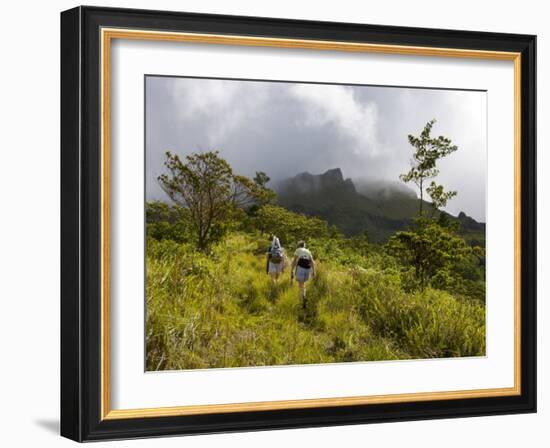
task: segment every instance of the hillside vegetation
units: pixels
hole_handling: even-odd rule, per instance
[[[336,168],[317,175],[304,172],[277,184],[277,202],[287,209],[310,216],[317,216],[336,226],[348,237],[368,231],[370,242],[385,243],[395,232],[407,229],[417,215],[419,200],[414,191],[401,184],[385,182],[371,183],[361,180],[344,179],[342,171]],[[478,222],[462,213],[457,218],[442,211],[433,210],[429,202],[423,201],[424,207],[437,218],[444,213],[448,219],[460,223],[459,233],[468,239],[474,239],[478,245],[484,246],[485,224]]]
[[[269,175],[258,171],[253,179],[235,173],[229,163],[216,152],[191,153],[182,161],[178,155],[166,152],[165,173],[157,178],[173,205],[156,202],[146,203],[146,370],[188,369],[475,356],[485,355],[485,271],[484,226],[462,213],[456,218],[440,211],[459,193],[437,183],[437,161],[459,150],[446,136],[430,136],[436,120],[429,121],[419,136],[407,136],[415,152],[410,170],[399,177],[403,183],[417,186],[419,195],[401,194],[397,201],[406,201],[407,207],[389,201],[386,193],[372,198],[358,193],[352,181],[344,178],[338,168],[319,176],[303,173],[282,186],[278,195],[268,187]],[[291,258],[300,240],[306,241],[316,263],[310,262],[311,278],[300,292],[288,269],[279,278],[277,273],[266,274],[268,246],[277,236]]]
[[[317,261],[317,274],[307,286],[307,307],[303,311],[296,283],[291,281],[289,271],[276,284],[265,274],[265,256],[269,244],[267,234],[253,227],[261,225],[277,226],[275,217],[264,211],[264,216],[244,219],[240,228],[231,231],[207,253],[196,251],[182,225],[179,234],[177,223],[169,223],[177,213],[165,204],[149,204],[147,252],[146,324],[147,370],[184,369],[383,360],[483,355],[485,351],[485,308],[482,298],[429,287],[421,291],[416,288],[413,272],[404,268],[380,246],[369,244],[365,238],[345,239],[337,234],[321,221],[309,223],[310,218],[296,216],[295,223],[286,214],[284,221],[279,222],[277,231],[288,239],[282,241],[292,248],[290,233],[317,233],[321,238],[309,238],[309,246]],[[269,205],[271,214],[292,213]],[[457,270],[453,272],[454,279],[461,275]],[[479,281],[472,281],[472,285],[484,285]],[[185,213],[180,209],[180,221]]]

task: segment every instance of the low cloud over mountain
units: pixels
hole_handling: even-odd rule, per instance
[[[364,179],[357,181],[344,177],[341,168],[335,168],[318,175],[304,172],[273,185],[278,194],[279,204],[293,211],[319,217],[338,227],[345,235],[350,236],[366,232],[372,242],[383,242],[396,231],[406,229],[418,213],[419,201],[414,191],[398,182],[380,181],[368,181]],[[456,219],[461,222],[462,232],[484,233],[486,226],[461,212],[458,217],[448,215],[450,219]],[[429,210],[432,205],[425,201],[425,209]]]

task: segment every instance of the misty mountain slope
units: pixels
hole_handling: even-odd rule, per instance
[[[395,181],[358,179],[353,181],[356,188],[357,192],[373,201],[377,206],[377,211],[380,215],[388,218],[400,220],[409,219],[418,212],[419,203],[416,193],[412,189],[400,182]],[[424,205],[428,211],[430,206],[429,202],[424,201]]]
[[[400,209],[398,204],[385,201],[374,200],[357,192],[354,183],[349,179],[344,179],[340,169],[336,168],[319,175],[313,175],[309,173],[303,173],[279,183],[276,187],[279,204],[290,210],[312,216],[317,216],[336,226],[347,236],[358,234],[366,230],[373,241],[382,241],[398,230],[404,228],[407,224],[396,210]],[[398,217],[393,219],[392,215]]]
[[[341,169],[335,168],[317,176],[306,172],[281,182],[275,186],[278,196],[278,201],[280,205],[290,210],[312,216],[317,216],[338,227],[347,237],[366,232],[372,242],[384,242],[397,231],[406,229],[418,212],[418,199],[414,191],[402,184],[384,181],[376,182],[360,180],[356,183],[350,179],[344,179]],[[457,218],[449,217],[460,220],[466,233],[471,232],[476,235],[471,238],[477,242],[484,240],[485,225],[477,222],[463,213]],[[428,211],[432,205],[424,201],[424,205]]]

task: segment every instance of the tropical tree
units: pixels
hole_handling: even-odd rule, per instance
[[[425,185],[429,179],[434,178],[440,173],[436,166],[438,160],[450,154],[458,149],[457,145],[452,145],[451,140],[443,136],[432,137],[431,132],[436,120],[432,119],[427,123],[419,136],[408,135],[408,140],[415,150],[411,164],[410,170],[406,173],[400,175],[400,179],[405,183],[412,182],[418,187],[420,200],[419,203],[419,216],[421,217],[423,213],[423,202]],[[445,206],[448,200],[458,194],[454,191],[445,192],[443,186],[439,185],[432,181],[426,191],[431,198],[435,209]]]
[[[238,213],[238,209],[246,208],[263,201],[272,194],[265,186],[261,186],[244,176],[236,175],[227,161],[220,157],[218,151],[189,154],[183,162],[176,153],[166,152],[165,166],[168,172],[158,177],[159,184],[173,202],[189,211],[192,230],[195,236],[197,249],[204,250],[208,248],[211,243],[220,239],[224,234],[231,222]]]
[[[422,291],[437,273],[451,271],[453,266],[465,260],[472,252],[472,248],[460,237],[456,235],[452,228],[440,226],[435,220],[424,218],[417,218],[411,230],[398,232],[390,238],[386,246],[389,253],[399,259],[404,266],[413,266],[419,287]]]

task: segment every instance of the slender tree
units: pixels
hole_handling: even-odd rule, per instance
[[[400,179],[405,183],[412,182],[418,187],[420,199],[419,204],[419,216],[421,217],[423,213],[423,203],[425,186],[428,180],[436,177],[440,173],[436,166],[438,160],[450,154],[458,149],[456,145],[452,145],[451,140],[443,136],[432,137],[431,132],[436,120],[432,119],[427,123],[419,136],[408,135],[408,141],[415,150],[412,161],[410,170],[406,173],[400,175]],[[457,194],[453,191],[445,192],[443,186],[437,184],[433,181],[428,187],[426,191],[432,200],[432,204],[437,208],[445,206],[448,200]]]

